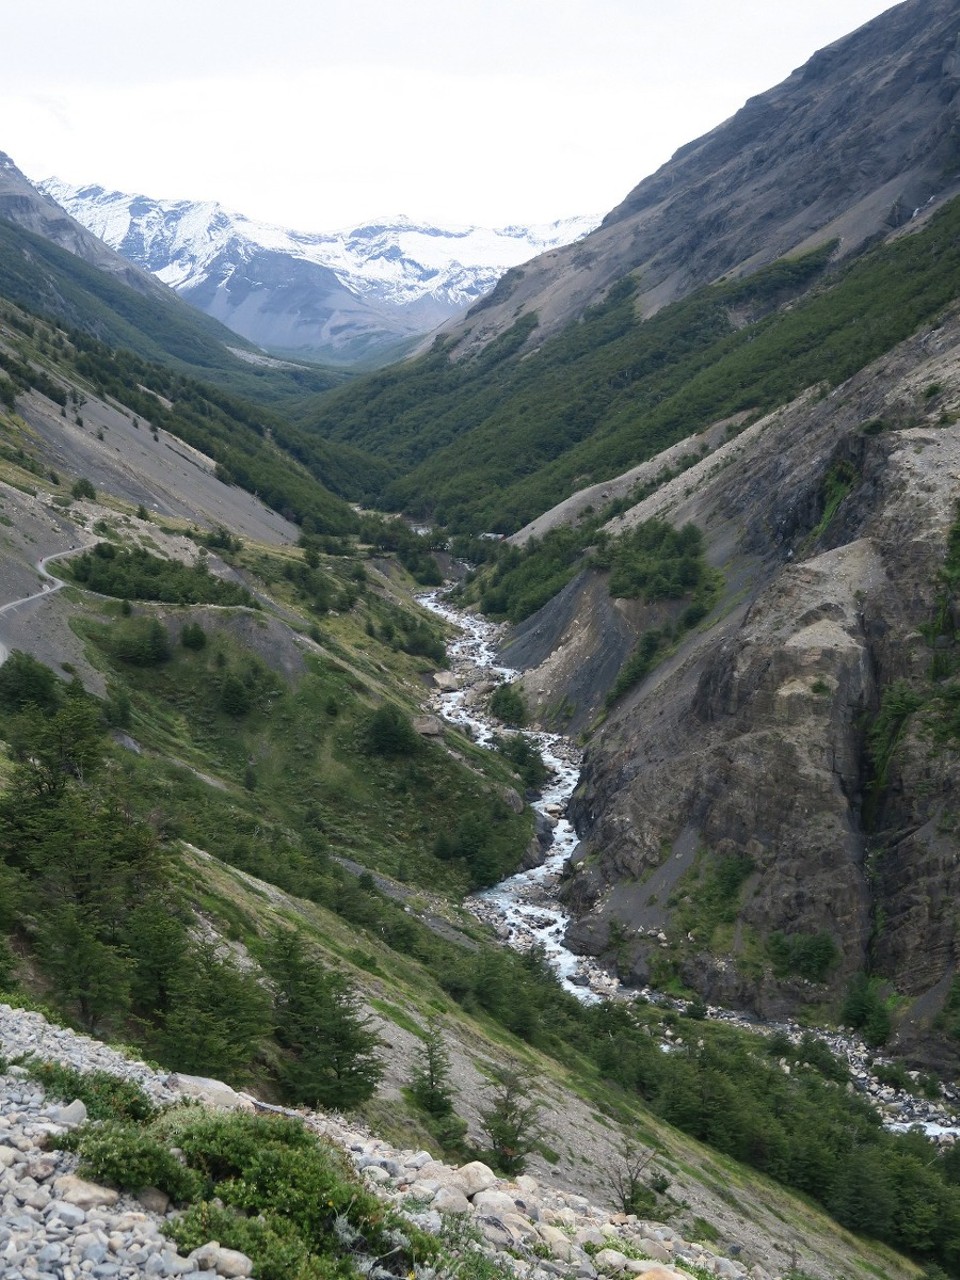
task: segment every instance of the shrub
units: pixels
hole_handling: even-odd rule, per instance
[[[166,629],[158,619],[143,617],[131,617],[114,625],[110,635],[110,648],[117,659],[131,665],[145,667],[160,665],[170,657],[170,644]]]
[[[58,1144],[62,1147],[76,1152],[81,1156],[80,1174],[96,1181],[136,1193],[147,1187],[156,1187],[167,1193],[177,1203],[197,1198],[204,1182],[196,1171],[186,1168],[176,1156],[148,1130],[139,1126],[113,1122],[94,1127],[85,1126],[65,1136]]]
[[[200,651],[206,646],[207,640],[206,633],[200,624],[187,622],[183,627],[181,633],[181,645],[189,650]]]
[[[362,731],[360,743],[361,750],[370,755],[397,756],[414,752],[420,747],[420,741],[409,718],[399,707],[392,703],[385,703],[372,713]]]
[[[66,1101],[83,1100],[91,1120],[144,1120],[154,1114],[154,1107],[145,1091],[136,1083],[99,1071],[81,1073],[55,1062],[28,1059],[24,1065],[30,1077],[43,1087],[49,1095]]]
[[[13,714],[23,711],[31,703],[46,714],[54,714],[61,701],[62,686],[52,670],[25,652],[14,649],[0,669],[0,710]]]
[[[515,684],[502,683],[495,689],[490,698],[489,707],[490,713],[506,725],[521,726],[526,722],[527,713],[523,698],[521,693]]]
[[[823,982],[839,958],[839,951],[832,937],[825,932],[784,934],[781,930],[770,935],[767,946],[777,977],[797,976],[813,982]]]

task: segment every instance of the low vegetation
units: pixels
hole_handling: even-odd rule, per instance
[[[380,1274],[405,1276],[438,1256],[439,1242],[400,1218],[362,1184],[333,1145],[311,1134],[299,1121],[277,1116],[261,1117],[174,1110],[139,1123],[119,1122],[103,1126],[85,1126],[61,1139],[61,1145],[81,1154],[80,1174],[134,1193],[152,1185],[167,1193],[183,1210],[166,1228],[183,1255],[213,1239],[250,1257],[260,1280],[318,1280],[322,1277],[367,1275],[374,1264]]]
[[[111,542],[100,542],[93,549],[65,562],[64,575],[95,592],[126,600],[149,600],[181,604],[208,603],[221,605],[257,607],[251,593],[239,583],[214,576],[202,555],[191,565],[153,555],[142,548],[127,550],[118,549]]]
[[[776,263],[748,278],[708,287],[642,321],[637,314],[634,282],[627,277],[610,290],[605,300],[523,359],[511,358],[527,339],[537,318],[525,316],[476,360],[452,360],[442,341],[417,361],[385,370],[332,393],[312,417],[322,436],[375,451],[401,474],[384,488],[370,486],[366,497],[425,514],[457,531],[512,532],[583,485],[604,480],[725,418],[769,410],[813,386],[834,387],[944,310],[955,298],[960,267],[960,204],[954,200],[917,233],[877,247],[843,266],[830,266],[830,244],[802,257]]]

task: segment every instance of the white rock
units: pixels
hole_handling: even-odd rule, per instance
[[[444,1214],[462,1214],[470,1211],[470,1204],[465,1195],[460,1190],[453,1186],[441,1186],[432,1199],[430,1207]]]
[[[119,1194],[116,1190],[83,1180],[71,1173],[58,1177],[54,1182],[54,1190],[59,1200],[85,1210],[97,1207],[109,1207],[115,1205],[119,1199]]]
[[[205,1104],[216,1109],[252,1111],[253,1107],[248,1098],[242,1096],[223,1082],[214,1079],[177,1073],[167,1077],[167,1083],[170,1088],[188,1097],[197,1098]]]
[[[628,1260],[626,1256],[617,1250],[608,1247],[600,1250],[594,1257],[593,1261],[598,1270],[610,1272],[618,1272],[625,1269]]]
[[[486,1215],[500,1217],[505,1214],[512,1214],[516,1212],[517,1206],[513,1198],[506,1193],[495,1188],[479,1192],[473,1197],[473,1207],[476,1212]]]
[[[52,1114],[53,1122],[66,1127],[74,1127],[84,1123],[87,1119],[87,1109],[82,1100],[76,1099],[67,1105],[56,1109]]]
[[[478,1193],[496,1185],[498,1181],[497,1177],[489,1167],[479,1161],[474,1161],[461,1166],[456,1172],[456,1181],[469,1199]]]
[[[573,1244],[569,1237],[559,1229],[546,1223],[541,1223],[536,1225],[539,1237],[549,1248],[554,1257],[567,1262],[572,1258],[574,1250]]]

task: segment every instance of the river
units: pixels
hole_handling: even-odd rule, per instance
[[[649,988],[628,989],[588,957],[576,956],[562,942],[569,918],[555,894],[563,867],[579,840],[565,810],[579,778],[583,752],[564,735],[535,731],[506,729],[492,720],[487,711],[488,695],[495,682],[517,679],[521,673],[499,663],[496,650],[504,631],[499,625],[450,605],[441,589],[419,596],[419,602],[459,631],[446,648],[458,688],[434,693],[433,708],[440,716],[464,730],[477,743],[491,747],[493,736],[519,732],[537,745],[551,775],[532,807],[553,825],[553,843],[542,866],[518,873],[490,889],[466,898],[464,907],[490,926],[504,944],[522,952],[538,944],[564,988],[586,1004],[604,999],[645,999],[684,1010],[687,1002],[667,997]],[[918,1125],[933,1140],[952,1142],[960,1137],[960,1091],[953,1082],[943,1082],[939,1099],[926,1099],[881,1083],[872,1072],[871,1063],[888,1062],[851,1033],[813,1031],[850,1070],[854,1087],[868,1095],[880,1112],[885,1126],[896,1131]],[[735,1011],[708,1007],[707,1016],[761,1034],[785,1033],[796,1044],[807,1029],[796,1023],[761,1023]]]

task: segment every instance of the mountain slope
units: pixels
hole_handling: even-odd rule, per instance
[[[574,809],[583,844],[563,891],[577,918],[569,936],[577,947],[609,958],[635,982],[681,980],[711,1000],[745,1006],[768,1018],[841,996],[862,972],[898,994],[896,1048],[955,1068],[959,1051],[948,1013],[958,944],[952,903],[957,892],[955,799],[960,783],[960,745],[951,711],[957,692],[955,547],[960,521],[960,325],[956,304],[936,327],[923,330],[825,398],[810,392],[729,438],[721,423],[626,480],[651,492],[603,526],[612,541],[653,519],[699,527],[725,584],[718,606],[689,634],[671,628],[670,600],[610,597],[608,572],[585,557],[565,591],[519,626],[503,659],[525,669],[522,688],[541,714],[562,705],[576,727],[593,729]],[[664,638],[660,661],[610,701],[612,677],[651,630]],[[573,502],[556,512],[560,523],[586,518]],[[733,877],[718,899],[718,876]],[[809,959],[822,946],[823,967]]]
[[[750,100],[734,117],[683,148],[653,175],[644,179],[592,234],[576,245],[555,250],[503,278],[494,293],[447,330],[461,357],[503,333],[520,315],[537,314],[540,340],[603,296],[609,286],[630,272],[639,282],[639,306],[645,314],[721,276],[734,277],[782,256],[837,239],[840,255],[851,255],[877,235],[886,235],[958,188],[957,101],[960,77],[956,0],[908,0],[816,54],[779,86]]]
[[[545,226],[498,229],[431,227],[400,218],[329,233],[304,233],[264,224],[210,203],[158,200],[48,179],[39,187],[93,233],[132,262],[155,275],[196,306],[259,345],[275,351],[344,363],[377,356],[431,329],[492,289],[503,272],[552,246],[576,240],[597,224],[597,218],[570,219]]]
[[[0,292],[5,297],[158,363],[176,365],[181,371],[200,376],[256,399],[270,401],[297,399],[335,384],[340,379],[329,371],[282,365],[264,359],[231,331],[178,298],[173,291],[114,252],[31,185],[10,158],[0,153]]]
[[[418,360],[359,381],[323,401],[311,422],[320,435],[376,451],[401,473],[380,498],[461,530],[512,533],[548,507],[589,483],[599,483],[723,417],[763,411],[788,400],[816,381],[833,387],[950,303],[960,282],[960,203],[952,201],[887,244],[832,265],[829,247],[765,267],[745,279],[706,287],[642,320],[636,313],[636,283],[627,277],[610,290],[606,299],[530,353],[524,347],[537,325],[525,316],[474,359],[454,360],[443,340]]]
[[[810,1045],[776,1046],[793,1067],[781,1072],[762,1041],[716,1023],[680,1022],[671,1008],[582,1005],[560,991],[537,959],[508,953],[457,906],[471,852],[519,858],[531,833],[508,761],[449,728],[404,739],[402,751],[370,733],[384,707],[417,711],[436,660],[411,643],[425,622],[410,599],[411,584],[394,557],[315,539],[294,547],[298,530],[220,480],[208,459],[171,431],[149,432],[136,379],[101,394],[73,362],[60,333],[4,304],[0,344],[65,391],[66,416],[42,389],[21,389],[0,412],[0,581],[4,641],[51,664],[45,675],[21,657],[0,668],[5,746],[0,758],[0,974],[82,1021],[138,1041],[170,1069],[228,1076],[271,1099],[314,1102],[297,1089],[297,1038],[283,1037],[290,986],[270,982],[277,1004],[265,1019],[263,977],[277,936],[295,924],[309,943],[312,975],[333,971],[376,1020],[384,1079],[363,1114],[399,1146],[466,1155],[410,1099],[409,1081],[422,1055],[424,1030],[438,1014],[454,1066],[455,1104],[470,1124],[474,1152],[496,1067],[527,1069],[551,1123],[530,1168],[542,1181],[608,1199],[628,1141],[656,1151],[656,1183],[633,1188],[644,1219],[669,1218],[662,1254],[673,1255],[682,1239],[718,1239],[742,1252],[724,1274],[779,1275],[790,1257],[818,1280],[860,1272],[906,1280],[916,1268],[884,1247],[860,1243],[789,1192],[738,1164],[770,1129],[771,1110],[756,1110],[760,1081],[777,1108],[804,1117],[791,1131],[791,1159],[826,1159],[838,1202],[861,1173],[827,1142],[833,1115],[841,1115],[892,1170],[910,1170],[908,1142],[880,1134],[868,1105],[832,1083],[844,1067]],[[173,601],[115,576],[97,589],[80,573],[65,591],[40,580],[35,558],[96,540],[99,551],[73,559],[77,568],[120,566],[130,554],[178,573]],[[711,1153],[717,1082],[739,1078],[749,1067],[751,1086],[739,1096],[722,1084],[724,1131],[738,1146]],[[661,1051],[688,1027],[709,1050],[700,1058]],[[217,585],[243,583],[259,605],[214,602]],[[934,1254],[953,1244],[953,1218],[944,1212]],[[936,1186],[945,1206],[955,1199],[937,1164]],[[342,865],[344,853],[374,874],[356,875]],[[567,1259],[570,1240],[559,1230],[549,1238]],[[97,701],[54,673],[75,674]],[[703,1116],[691,1114],[690,1097],[706,1099]],[[52,770],[47,724],[57,729]],[[861,1225],[848,1205],[843,1224]],[[450,834],[463,845],[451,859]]]

